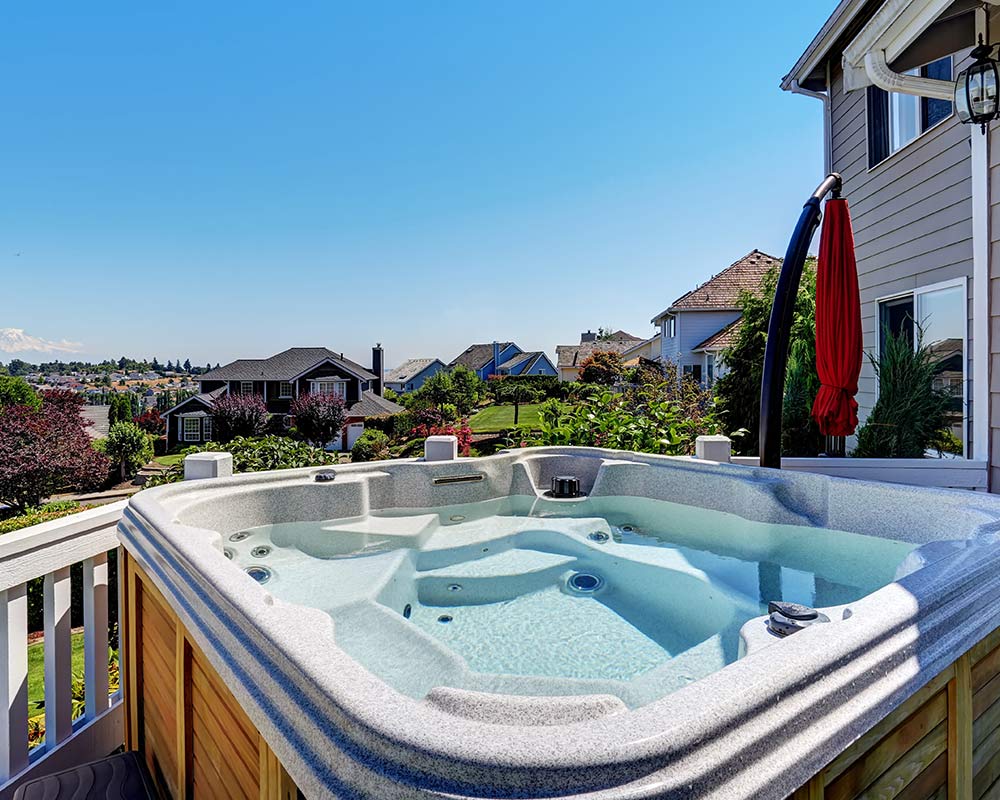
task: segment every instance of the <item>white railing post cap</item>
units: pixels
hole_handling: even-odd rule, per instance
[[[436,435],[428,437],[425,441],[424,454],[424,460],[428,462],[456,460],[458,456],[458,448],[457,437],[453,435]]]
[[[205,452],[192,454],[185,457],[184,462],[184,480],[191,480],[233,476],[233,460],[231,454],[219,452]]]
[[[695,454],[698,459],[723,463],[729,463],[731,459],[731,439],[724,435],[701,435],[696,438]]]

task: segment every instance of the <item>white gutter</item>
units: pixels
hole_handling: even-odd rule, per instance
[[[832,170],[832,104],[829,92],[821,92],[807,89],[800,86],[797,80],[792,80],[788,86],[788,90],[794,93],[820,100],[823,104],[824,148],[824,174],[830,174]],[[829,88],[829,79],[827,83]]]
[[[891,70],[886,60],[885,50],[878,49],[864,54],[864,69],[870,83],[887,91],[949,101],[954,99],[954,82],[901,74]]]

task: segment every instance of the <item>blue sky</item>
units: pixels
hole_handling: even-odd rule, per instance
[[[802,202],[822,175],[821,104],[779,91],[778,82],[831,11],[835,3],[688,3],[547,1],[543,2],[22,4],[6,12],[0,62],[4,125],[0,125],[0,329],[13,328],[86,356],[189,357],[196,363],[264,356],[293,345],[325,345],[361,358],[375,340],[384,343],[389,366],[418,355],[451,359],[472,342],[513,339],[528,350],[577,341],[580,330],[607,325],[650,336],[649,319],[678,296],[755,247],[780,256]],[[53,357],[27,351],[30,361]]]

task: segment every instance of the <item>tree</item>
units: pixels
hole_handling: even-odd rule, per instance
[[[734,438],[734,450],[742,455],[758,454],[759,407],[764,355],[769,321],[778,274],[778,269],[772,269],[765,275],[759,292],[743,292],[739,302],[743,313],[741,322],[733,335],[733,342],[719,357],[729,370],[715,382],[715,393],[726,432]],[[802,419],[802,410],[808,407],[810,412],[818,385],[818,377],[814,379],[815,363],[815,258],[809,258],[805,264],[795,305],[790,341],[790,363],[786,373],[785,402],[791,404],[788,413],[783,413],[783,426],[810,432],[805,439],[798,439],[795,448],[800,455],[815,455],[822,439],[812,419]],[[791,441],[789,437],[783,436],[783,447]]]
[[[517,425],[519,421],[519,408],[522,403],[528,403],[539,402],[543,396],[543,392],[525,381],[520,381],[509,376],[503,376],[496,379],[491,385],[491,390],[498,403],[504,403],[513,404],[514,408],[513,424]]]
[[[268,419],[268,413],[263,399],[257,395],[249,394],[225,394],[214,401],[213,417],[223,442],[239,436],[246,437],[259,436],[265,430]]]
[[[165,423],[158,409],[150,408],[134,418],[135,424],[144,431],[155,436],[162,435],[165,431]]]
[[[34,371],[34,366],[20,359],[14,358],[8,363],[7,370],[11,376],[24,376]]]
[[[322,446],[332,441],[341,434],[346,418],[346,410],[344,400],[338,395],[327,393],[307,393],[294,400],[291,405],[290,412],[294,416],[296,428],[304,438],[315,445]]]
[[[37,410],[41,404],[41,398],[35,390],[21,377],[7,376],[0,376],[0,407],[18,405],[25,405]]]
[[[608,341],[613,339],[614,333],[610,327],[599,326],[596,336],[596,341]]]
[[[156,357],[154,356],[151,363],[151,369],[158,372],[162,371],[162,365],[158,361]]]
[[[168,359],[168,361],[166,365],[166,371],[171,372],[175,371],[174,368],[173,362]]]
[[[0,408],[0,500],[21,512],[38,505],[47,497],[59,490],[68,488],[87,489],[99,486],[107,477],[110,461],[92,447],[80,410],[84,399],[72,392],[45,392],[40,409],[24,405],[17,405]]]
[[[134,476],[153,456],[153,447],[149,435],[137,425],[131,422],[118,422],[111,426],[108,436],[104,443],[104,450],[114,467],[119,470],[120,478],[124,481]]]
[[[124,371],[127,367],[128,361],[123,355],[118,362],[118,366],[119,370]]]
[[[127,393],[117,392],[111,396],[108,415],[109,425],[113,425],[119,422],[131,422],[134,417],[131,399]]]
[[[183,368],[186,373],[190,373],[192,368],[191,364],[190,359],[186,359],[183,364]]]
[[[599,350],[594,352],[582,362],[579,372],[580,380],[586,383],[591,383],[603,385],[613,385],[619,382],[623,377],[625,370],[623,359],[619,353],[612,351],[603,351]]]
[[[446,401],[454,405],[460,415],[466,416],[476,407],[485,391],[485,382],[473,371],[459,364],[451,372],[451,391]]]

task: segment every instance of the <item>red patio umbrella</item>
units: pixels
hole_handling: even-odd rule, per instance
[[[847,200],[834,198],[826,201],[817,270],[816,309],[816,364],[821,385],[813,405],[812,414],[823,434],[831,436],[845,436],[853,434],[858,423],[856,395],[863,353],[860,300],[853,234]]]

